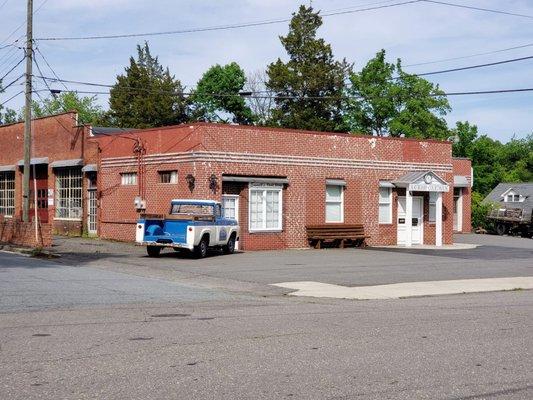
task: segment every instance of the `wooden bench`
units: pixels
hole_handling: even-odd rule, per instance
[[[366,239],[370,237],[364,233],[364,226],[361,224],[324,224],[322,225],[314,225],[306,226],[306,228],[309,244],[317,249],[321,248],[323,243],[329,243],[338,244],[340,248],[344,248],[347,243],[358,245],[362,247],[366,247]]]

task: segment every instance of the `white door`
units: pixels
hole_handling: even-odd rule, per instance
[[[88,215],[87,221],[88,225],[88,233],[91,235],[97,235],[97,201],[96,190],[92,189],[88,189],[88,208],[87,206]]]
[[[462,189],[460,188],[454,188],[453,212],[453,218],[454,230],[460,232],[462,231]]]
[[[224,218],[229,218],[234,219],[238,221],[239,213],[239,195],[222,195],[222,212]],[[237,240],[235,247],[235,249],[239,249],[239,243]]]
[[[412,209],[412,244],[423,244],[423,197],[417,196],[413,196],[412,199],[413,204]],[[398,196],[397,235],[397,244],[406,244],[406,227],[405,196]]]

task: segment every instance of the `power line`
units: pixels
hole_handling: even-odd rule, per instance
[[[61,82],[64,88],[68,90],[69,89],[65,84],[65,83],[61,81],[61,80],[49,63],[42,52],[40,51],[39,47],[35,47],[35,49],[40,55],[50,70],[54,76],[56,78]],[[41,74],[42,76],[42,73]]]
[[[19,95],[24,93],[24,91],[20,91],[5,101],[1,103],[0,102],[0,106],[3,106],[4,105],[16,97],[19,96]]]
[[[17,82],[23,77],[26,75],[24,74],[21,75],[11,82],[4,87],[2,87],[3,92],[5,90]]]
[[[99,35],[87,36],[55,37],[51,37],[37,38],[38,41],[55,41],[88,40],[111,39],[151,36],[172,35],[179,34],[204,32],[235,29],[260,26],[276,24],[289,22],[292,18],[281,18],[277,19],[267,20],[253,22],[205,27],[193,28],[180,30],[153,32],[122,34]],[[421,2],[422,0],[410,0],[392,4],[388,4],[357,9],[353,10],[332,11],[319,14],[324,17],[362,12],[394,7]]]
[[[1,43],[5,43],[10,38],[19,30],[26,25],[26,21],[22,23],[13,30],[6,38],[1,41]],[[33,11],[33,15],[39,11],[49,0],[43,0],[43,2]],[[21,36],[12,43],[14,43],[18,42],[21,38],[25,36],[24,34]]]
[[[0,78],[0,82],[2,82],[5,77],[6,77],[22,63],[26,58],[27,57],[24,57],[15,65],[6,73]]]
[[[276,95],[267,96],[263,95],[254,95],[252,91],[252,95],[247,95],[246,98],[265,99],[287,99],[310,100],[314,101],[319,100],[343,100],[358,99],[362,97],[358,96],[312,96]],[[503,93],[524,92],[533,91],[533,87],[531,88],[499,89],[478,91],[471,91],[440,93],[432,96],[457,96],[470,95],[493,94]],[[109,95],[109,92],[103,91],[86,91],[70,90],[64,92],[70,92],[80,94],[96,94]],[[235,94],[211,93],[207,96],[220,97],[236,96]],[[189,96],[192,94],[190,93],[165,92],[171,94]],[[39,92],[44,91],[48,91],[46,90],[39,90]]]
[[[533,56],[529,56],[525,57],[504,60],[496,62],[475,65],[450,69],[443,70],[424,73],[418,73],[412,75],[421,76],[425,76],[453,72],[466,70],[480,68],[490,66],[498,65],[515,62],[527,60],[533,58]]]
[[[489,55],[507,51],[525,48],[533,46],[533,43],[528,43],[528,44],[511,47],[490,51],[478,53],[462,56],[447,58],[430,61],[403,65],[404,67],[408,67],[426,65],[444,62],[457,60],[486,55]]]
[[[434,0],[421,0],[427,3],[431,3],[466,9],[501,14],[510,16],[514,16],[526,18],[533,19],[533,15],[529,15],[510,12],[485,8],[471,6],[460,4],[446,2]]]

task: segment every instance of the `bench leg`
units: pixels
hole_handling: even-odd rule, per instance
[[[316,244],[315,249],[321,249],[321,240],[319,239]]]
[[[343,238],[340,242],[340,246],[338,246],[342,249],[345,248],[345,241]]]

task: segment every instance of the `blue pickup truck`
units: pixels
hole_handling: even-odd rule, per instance
[[[205,257],[209,248],[221,248],[227,255],[235,252],[235,245],[239,238],[240,229],[236,220],[222,217],[221,203],[211,200],[177,199],[171,201],[170,211],[168,215],[157,215],[143,214],[138,221],[136,229],[136,243],[147,247],[147,252],[150,257],[157,257],[163,248],[186,249],[193,252],[199,258]]]

